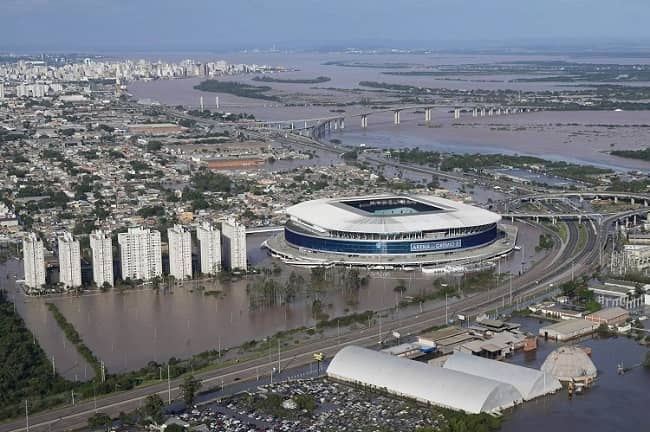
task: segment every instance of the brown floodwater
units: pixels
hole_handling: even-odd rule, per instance
[[[247,279],[229,283],[201,281],[193,282],[166,292],[141,289],[88,294],[77,297],[59,296],[46,299],[26,297],[12,289],[11,298],[16,300],[17,309],[49,356],[54,356],[58,369],[71,379],[92,376],[92,371],[66,340],[45,305],[47,301],[55,303],[80,334],[83,340],[111,372],[137,369],[152,360],[165,361],[172,357],[186,358],[196,353],[212,349],[236,346],[248,340],[265,338],[277,332],[316,324],[312,315],[313,296],[299,298],[290,305],[251,310],[246,289]],[[394,289],[402,279],[407,288],[404,296],[420,294],[432,290],[434,277],[417,272],[370,272],[370,283],[352,296],[344,294],[339,287],[331,286],[320,297],[325,311],[331,318],[367,310],[384,310],[394,307],[400,300],[400,296]],[[519,244],[525,244],[526,257],[522,259],[523,249],[502,260],[501,272],[518,272],[524,260],[527,268],[544,254],[534,250],[539,234],[527,225],[520,224]],[[269,266],[274,260],[258,247],[264,237],[256,235],[249,238],[249,257],[258,267]],[[20,261],[12,261],[0,268],[0,276],[4,280],[7,274],[22,278],[22,267]],[[309,270],[293,268],[280,264],[283,269],[281,277],[288,277],[291,271],[296,271],[309,280]],[[411,315],[419,312],[419,305],[395,311],[394,317]],[[205,295],[199,286],[203,286],[206,291],[219,290],[224,294],[218,297]],[[440,302],[432,302],[422,305],[424,309],[432,308]]]

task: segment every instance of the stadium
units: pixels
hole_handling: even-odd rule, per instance
[[[490,258],[507,252],[513,248],[516,235],[515,227],[500,228],[500,216],[485,209],[434,196],[379,195],[356,197],[311,200],[285,209],[288,217],[283,234],[264,243],[273,255],[295,265],[322,265],[335,264],[376,266],[381,265],[428,265]]]

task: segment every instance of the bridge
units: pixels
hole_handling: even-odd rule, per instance
[[[586,200],[610,199],[616,203],[620,200],[628,201],[632,204],[643,203],[643,207],[647,207],[650,200],[650,194],[622,192],[598,191],[574,191],[572,192],[551,193],[526,195],[514,199],[510,202],[517,203],[555,200],[559,199],[576,198],[581,201]]]

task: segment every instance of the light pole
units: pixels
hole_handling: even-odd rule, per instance
[[[170,373],[170,366],[168,363],[167,367],[167,371],[168,391],[168,404],[171,404],[171,392]]]

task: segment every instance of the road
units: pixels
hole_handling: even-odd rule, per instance
[[[397,331],[405,335],[417,333],[433,326],[444,324],[446,316],[451,317],[460,312],[475,316],[479,313],[497,308],[511,295],[509,283],[488,292],[483,292],[468,296],[451,305],[446,312],[444,304],[420,314],[381,324],[376,324],[369,328],[352,331],[339,337],[328,338],[291,348],[282,353],[281,368],[308,364],[313,361],[312,354],[316,352],[322,352],[328,357],[332,357],[343,345],[355,345],[370,346],[377,345],[380,339],[392,331]],[[178,396],[180,379],[171,380],[169,390],[167,382],[162,382],[146,387],[109,395],[100,399],[81,402],[75,406],[64,407],[35,414],[30,417],[30,431],[63,430],[83,427],[94,412],[102,412],[115,415],[122,411],[127,412],[139,407],[148,394],[158,393],[166,401],[171,394],[172,400]],[[531,295],[546,288],[551,283],[566,279],[571,271],[571,256],[576,263],[576,275],[586,252],[596,243],[595,232],[590,235],[585,248],[580,251],[575,250],[578,241],[576,227],[570,223],[568,242],[563,246],[556,246],[553,252],[529,271],[514,279],[512,294],[513,298]],[[277,357],[269,359],[267,356],[215,370],[199,373],[195,376],[202,380],[204,388],[219,386],[247,380],[255,380],[261,375],[268,375],[273,368],[278,366]],[[0,432],[11,432],[26,430],[25,419],[18,419],[0,425]]]
[[[312,363],[312,353],[321,352],[331,358],[342,346],[349,345],[376,346],[388,332],[397,331],[404,335],[415,334],[433,326],[444,324],[447,317],[451,317],[460,312],[474,316],[500,307],[509,297],[514,300],[536,295],[547,290],[550,284],[556,284],[594,269],[597,258],[608,228],[616,217],[609,217],[599,226],[589,223],[588,237],[583,247],[578,250],[578,230],[575,224],[569,224],[569,236],[566,244],[560,245],[559,237],[552,230],[547,230],[556,240],[552,253],[529,270],[509,283],[490,290],[466,296],[448,308],[442,304],[417,315],[375,325],[369,328],[353,330],[338,337],[334,337],[299,345],[282,353],[281,369]],[[122,411],[127,412],[140,407],[147,396],[157,392],[165,399],[178,397],[181,379],[174,379],[170,384],[163,382],[144,387],[109,395],[96,400],[85,401],[73,406],[62,407],[32,415],[29,420],[30,430],[35,431],[76,429],[86,425],[88,417],[97,411],[115,415]],[[204,388],[216,387],[249,380],[255,380],[261,375],[268,375],[273,368],[278,366],[278,358],[269,359],[265,356],[219,369],[200,373],[194,375],[203,381]],[[0,424],[0,432],[16,432],[26,430],[26,422],[24,418]],[[639,211],[626,212],[632,214]]]

